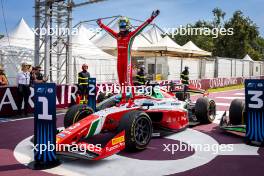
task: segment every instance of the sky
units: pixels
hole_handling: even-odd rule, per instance
[[[199,20],[213,20],[212,10],[216,7],[221,8],[226,14],[226,20],[237,10],[241,10],[244,14],[244,15],[249,17],[256,23],[259,28],[261,36],[264,36],[264,0],[107,0],[107,1],[76,8],[74,9],[73,18],[73,24],[77,24],[79,21],[111,16],[118,15],[128,16],[129,17],[142,20],[148,18],[153,10],[158,9],[162,12],[160,15],[155,21],[155,23],[162,27],[173,28],[179,27],[181,25],[185,25],[189,23],[193,23]],[[8,31],[11,31],[17,24],[22,16],[31,28],[34,26],[34,0],[1,0],[3,2]],[[5,34],[4,20],[3,19],[2,10],[0,7],[0,34]],[[76,2],[82,2],[86,0],[76,0]]]

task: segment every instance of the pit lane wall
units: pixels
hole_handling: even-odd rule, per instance
[[[17,114],[17,102],[18,98],[17,89],[16,87],[0,87],[0,117],[12,116]],[[195,80],[191,80],[190,83],[197,88],[204,89],[222,87],[241,84],[244,82],[245,78],[241,77],[236,77],[238,78],[217,78],[207,79]],[[56,106],[58,108],[66,108],[74,104],[75,104],[77,90],[77,86],[75,85],[57,85],[57,89]],[[32,113],[34,108],[34,103],[33,99],[34,95],[34,88],[31,88],[31,93],[29,98],[30,110]],[[108,84],[103,84],[97,85],[97,90],[102,90],[102,86],[104,90],[105,90],[107,86],[109,91],[109,87],[112,87],[113,83],[106,83]],[[167,81],[160,81],[161,85],[164,85],[170,82],[170,80],[165,80]],[[260,79],[264,79],[264,76],[260,76],[256,77],[252,77],[250,78]]]

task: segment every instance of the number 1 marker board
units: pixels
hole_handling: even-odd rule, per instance
[[[262,79],[247,79],[249,80],[245,80],[245,88],[246,108],[246,113],[245,113],[247,118],[246,123],[246,140],[252,142],[254,142],[262,144],[264,143],[264,80]]]
[[[56,157],[56,83],[43,83],[39,84],[34,84],[34,93],[35,91],[34,100],[35,107],[34,114],[34,158],[33,169],[38,169],[49,168],[55,165],[57,165],[58,161]]]

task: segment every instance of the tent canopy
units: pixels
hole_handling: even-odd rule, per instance
[[[9,33],[8,37],[6,36],[0,40],[0,48],[4,48],[9,47],[9,43],[11,47],[20,47],[34,50],[34,34],[32,30],[24,20],[22,17],[20,20],[13,30]]]
[[[247,53],[246,56],[242,59],[245,61],[253,61],[253,60]]]
[[[72,54],[74,62],[74,67],[76,68],[76,72],[81,70],[80,64],[86,63],[90,65],[89,70],[92,76],[96,76],[99,82],[102,81],[109,81],[116,78],[116,58],[106,53],[94,45],[89,39],[92,35],[90,31],[83,26],[80,25],[78,34],[73,36],[72,45]],[[0,58],[7,74],[10,84],[15,84],[16,76],[17,72],[19,72],[21,63],[25,61],[33,63],[34,59],[34,33],[24,20],[23,17],[9,34],[9,38],[7,37],[0,39]],[[57,57],[52,62],[52,69],[54,73],[52,73],[55,82],[57,78]],[[59,70],[63,73],[66,70]]]
[[[157,52],[168,54],[175,54],[173,55],[179,54],[183,54],[188,53],[182,47],[175,42],[168,36],[166,35],[165,37],[160,39],[157,43],[153,44],[149,44],[148,46],[138,47],[138,51],[142,51]]]
[[[181,47],[186,51],[187,51],[194,56],[211,56],[211,52],[206,52],[208,51],[203,50],[197,46],[191,41],[188,42],[184,45]]]

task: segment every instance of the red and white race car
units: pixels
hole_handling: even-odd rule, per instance
[[[216,111],[215,101],[205,96],[198,98],[194,104],[188,99],[181,101],[177,99],[173,93],[161,90],[150,95],[137,95],[130,101],[121,103],[117,101],[119,95],[115,95],[101,102],[97,107],[97,112],[93,112],[92,109],[85,105],[73,105],[68,111],[65,116],[64,123],[65,129],[56,135],[57,144],[64,144],[77,146],[81,151],[72,151],[71,148],[64,150],[58,149],[57,154],[84,158],[92,160],[98,160],[119,152],[124,149],[135,151],[145,149],[149,143],[152,137],[156,137],[181,131],[188,127],[191,124],[210,123],[215,119]],[[196,92],[195,90],[189,90]]]

